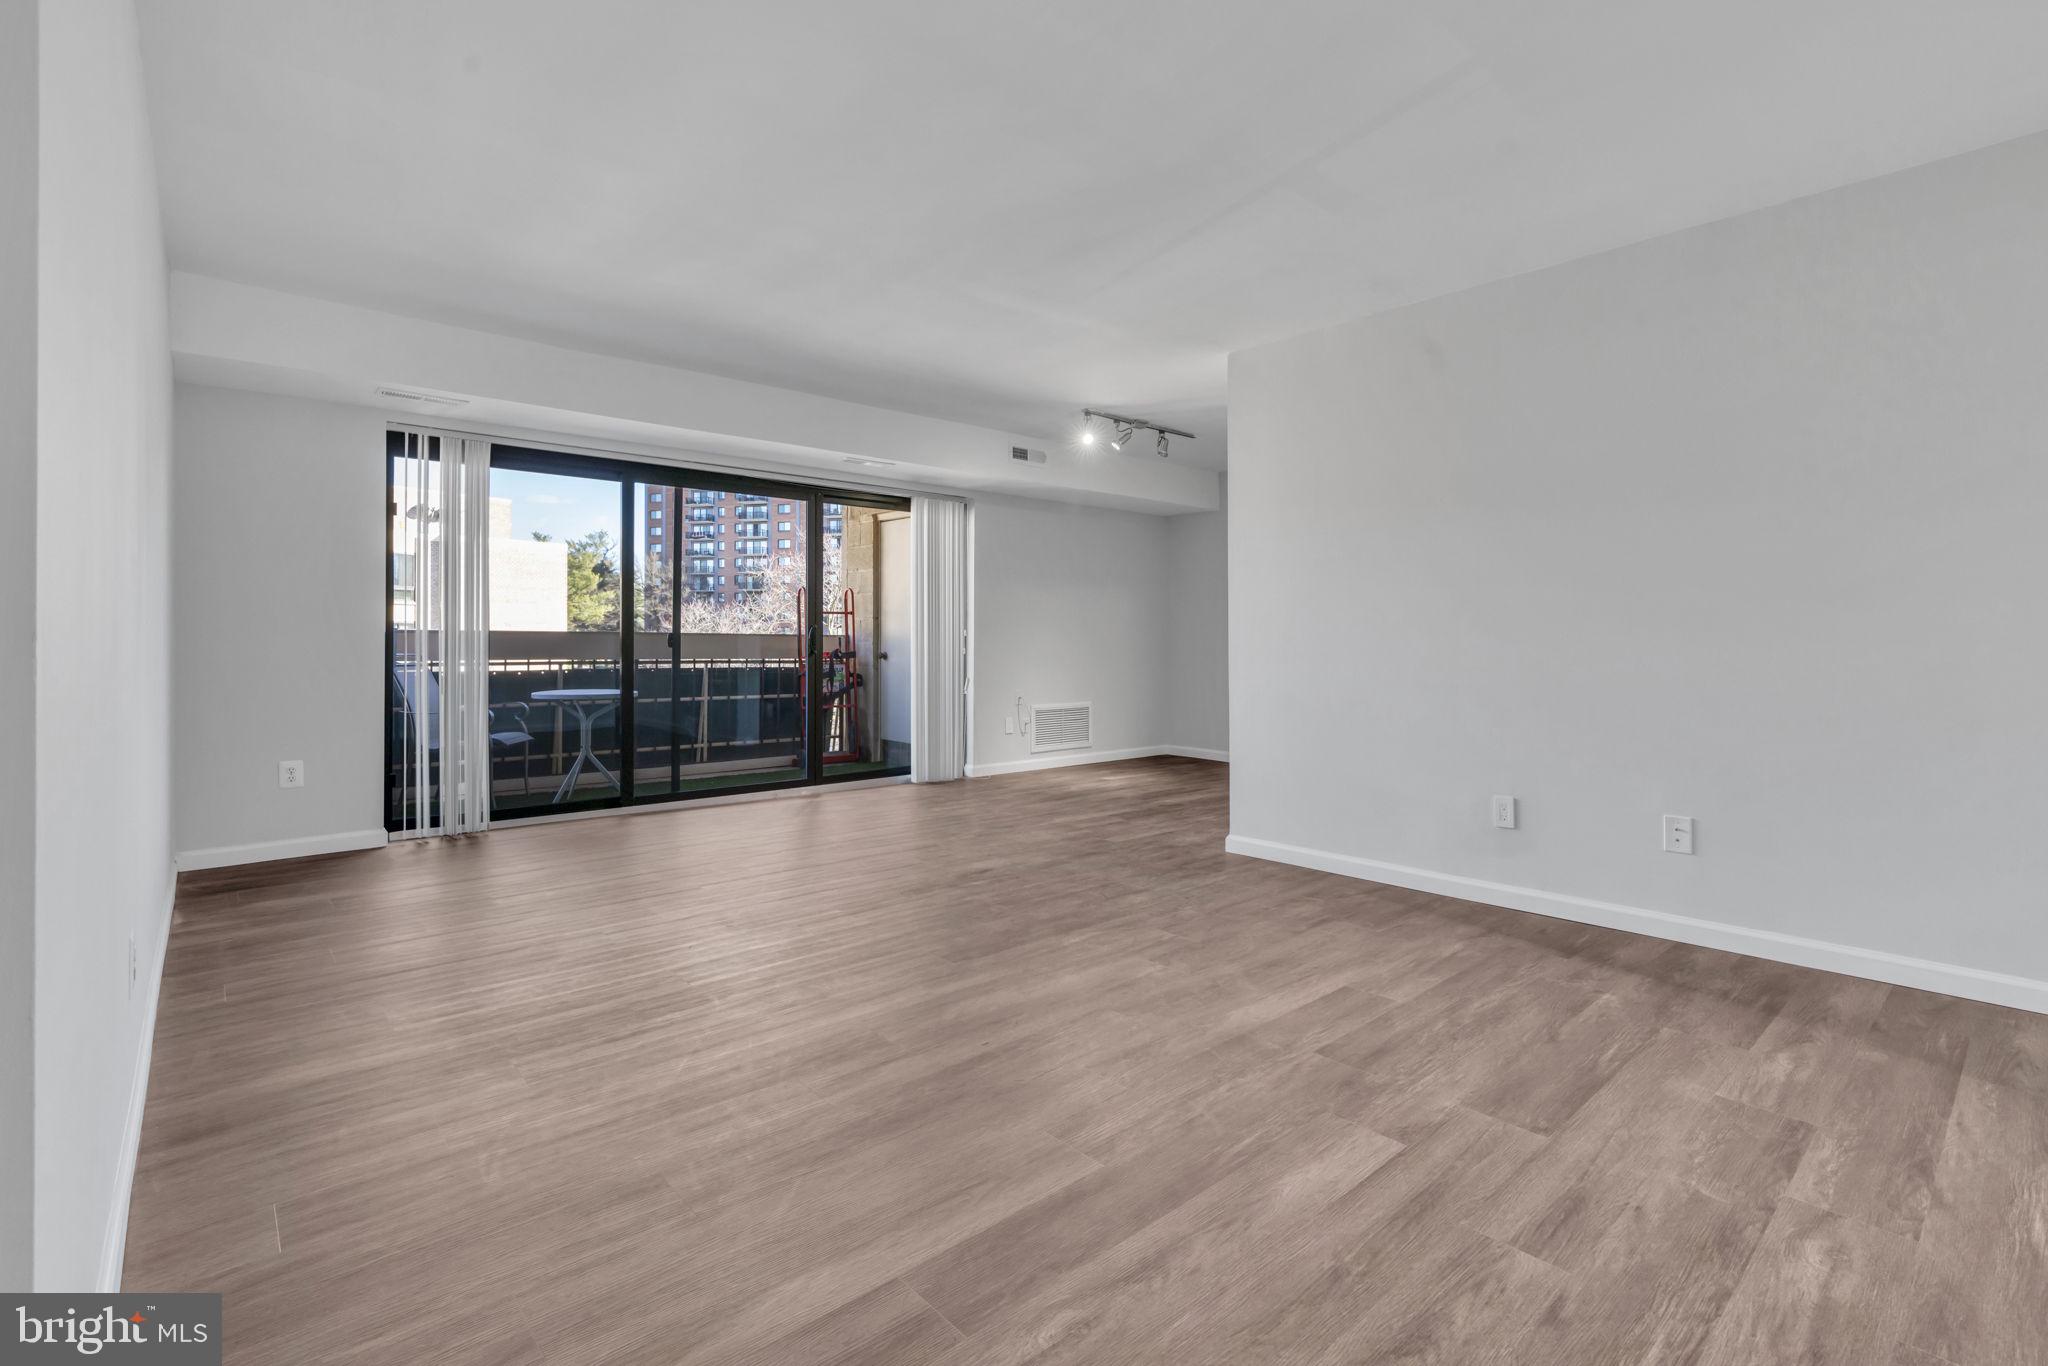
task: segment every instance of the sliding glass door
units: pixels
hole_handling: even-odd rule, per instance
[[[761,486],[635,481],[630,501],[640,515],[639,625],[636,645],[635,784],[638,795],[667,796],[783,783],[809,775],[810,684],[805,614],[810,597],[808,496]]]
[[[494,450],[490,478],[489,539],[489,634],[493,818],[529,811],[568,809],[623,796],[627,764],[623,743],[625,548],[623,512],[616,479],[550,463],[500,460]]]
[[[894,565],[884,524],[907,517],[905,501],[574,453],[500,444],[491,448],[487,527],[490,808],[493,820],[907,772],[909,739],[900,720],[908,690],[907,566]],[[387,823],[392,830],[430,828],[405,805],[408,774],[431,762],[438,665],[432,658],[408,671],[393,653]],[[432,563],[414,564],[399,547],[439,545],[395,523],[389,583],[391,645],[431,649]],[[387,455],[394,512],[432,531],[436,511],[418,490],[437,438],[394,431]]]

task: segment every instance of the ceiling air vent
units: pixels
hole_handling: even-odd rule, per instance
[[[377,393],[381,396],[397,400],[445,406],[466,406],[470,401],[465,398],[436,394],[387,386],[378,388]]]
[[[1091,703],[1079,703],[1033,706],[1032,711],[1032,753],[1091,747]]]
[[[1013,461],[1037,464],[1045,464],[1047,459],[1045,450],[1031,449],[1014,445],[1011,449],[1011,457]]]

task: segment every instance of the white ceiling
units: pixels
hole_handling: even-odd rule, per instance
[[[1061,440],[1084,404],[1144,414],[1201,433],[1174,457],[1220,466],[1228,351],[2048,128],[2048,7],[2039,0],[1030,0],[732,0],[140,0],[170,252],[177,268]]]

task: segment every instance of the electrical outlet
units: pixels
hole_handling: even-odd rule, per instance
[[[285,760],[278,763],[278,785],[282,788],[299,788],[305,786],[305,772],[303,762],[296,760]]]
[[[128,996],[130,1000],[134,998],[139,978],[139,960],[137,943],[134,931],[129,931],[127,938],[127,968]]]
[[[1004,719],[1004,734],[1010,735],[1015,733],[1015,718],[1007,715]]]
[[[1517,804],[1514,796],[1504,795],[1495,795],[1492,799],[1492,820],[1495,827],[1503,829],[1515,829],[1517,825]]]
[[[1690,855],[1694,853],[1694,822],[1691,816],[1666,814],[1663,818],[1663,850],[1668,853]]]

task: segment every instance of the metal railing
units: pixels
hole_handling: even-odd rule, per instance
[[[760,654],[698,653],[673,661],[665,652],[635,662],[635,787],[644,790],[685,773],[695,776],[790,768],[803,753],[805,717],[801,670],[794,656],[795,637],[759,637]],[[562,689],[621,687],[619,658],[526,654],[495,656],[490,660],[491,731],[495,738],[526,734],[526,743],[500,739],[491,747],[492,792],[509,806],[550,803],[555,785],[578,755],[578,723],[568,706],[533,699],[533,694]],[[387,801],[402,800],[403,766],[417,721],[401,690],[390,688],[387,757]],[[615,768],[621,756],[620,720],[616,711],[594,726],[593,750]],[[588,795],[605,780],[595,774],[579,779],[577,796]],[[666,637],[641,632],[642,649]],[[441,661],[430,657],[428,667],[438,675]]]

